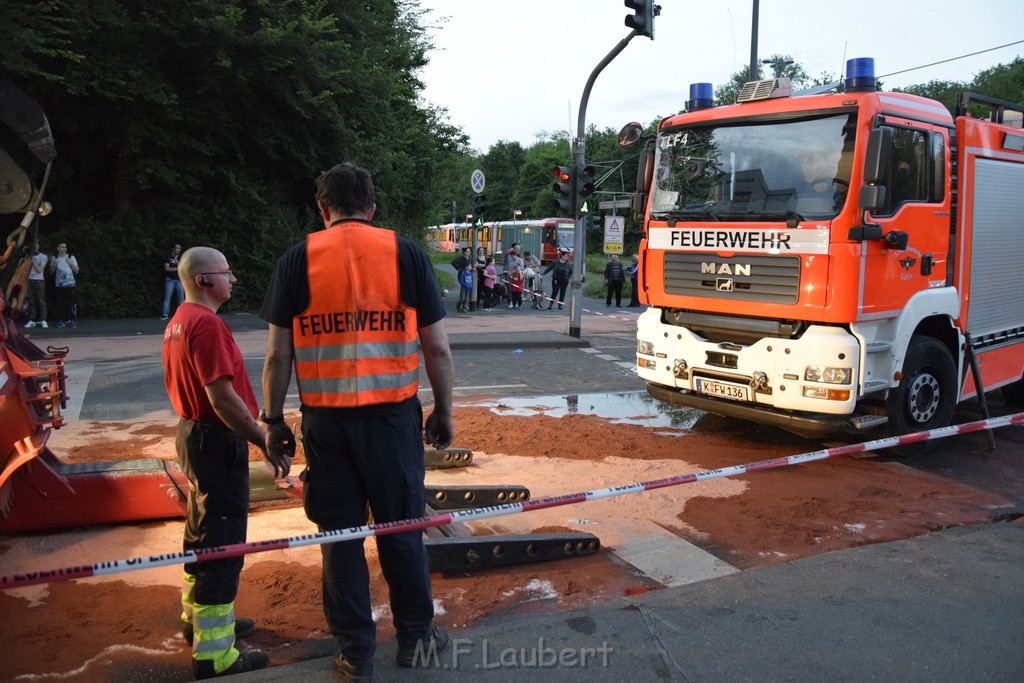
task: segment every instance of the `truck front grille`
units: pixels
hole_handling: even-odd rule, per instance
[[[796,256],[782,256],[755,254],[742,254],[731,257],[723,257],[705,253],[664,252],[665,290],[668,294],[743,301],[790,304],[797,302],[799,290],[800,258]]]

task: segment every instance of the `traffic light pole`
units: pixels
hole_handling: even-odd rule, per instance
[[[631,40],[637,35],[637,31],[633,30],[613,48],[593,70],[585,86],[581,99],[577,127],[577,136],[575,142],[575,167],[576,171],[573,175],[572,199],[574,208],[574,243],[573,276],[571,283],[570,304],[570,318],[569,335],[576,338],[581,338],[582,290],[586,250],[585,239],[584,219],[581,215],[577,192],[578,174],[585,164],[585,132],[586,111],[591,91],[598,76],[609,63],[622,52]]]

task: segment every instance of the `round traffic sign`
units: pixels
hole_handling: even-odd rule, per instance
[[[479,193],[483,192],[485,185],[485,177],[482,170],[477,169],[472,172],[470,180],[471,188],[474,192]]]

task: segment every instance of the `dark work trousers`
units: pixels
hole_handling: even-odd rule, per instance
[[[634,277],[631,280],[631,285],[630,300],[629,307],[639,307],[638,290],[638,279]]]
[[[606,305],[610,306],[613,296],[614,296],[616,303],[616,307],[621,307],[621,302],[623,283],[623,279],[619,279],[615,280],[609,280],[607,283],[607,288]]]
[[[77,318],[74,307],[75,301],[75,290],[74,286],[66,287],[56,286],[54,289],[55,301],[58,320],[69,321]]]
[[[564,302],[568,281],[566,280],[552,280],[552,293],[551,298],[556,300],[560,303]]]
[[[307,467],[304,490],[304,505],[307,516],[323,530],[334,530],[365,525],[368,505],[375,524],[423,516],[425,511],[422,411],[417,398],[400,403],[323,411],[303,407],[302,429]],[[371,610],[368,572],[362,539],[322,545],[322,585],[325,617],[344,657],[357,666],[372,661],[376,645],[376,630]],[[399,646],[414,647],[417,640],[427,638],[434,615],[427,558],[422,530],[376,536],[379,560],[390,591],[390,603]]]
[[[249,488],[248,448],[245,440],[220,424],[182,419],[177,427],[176,448],[180,466],[189,483],[183,548],[189,550],[241,543],[246,541]],[[244,556],[223,559],[186,563],[183,571],[196,576],[194,602],[203,605],[221,605],[233,602],[236,597]]]

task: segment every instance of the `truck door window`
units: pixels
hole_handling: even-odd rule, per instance
[[[893,215],[904,204],[911,202],[942,202],[944,184],[943,169],[944,145],[942,137],[930,132],[911,128],[893,127],[893,148],[885,185],[888,189],[887,208],[875,214],[881,216]]]

